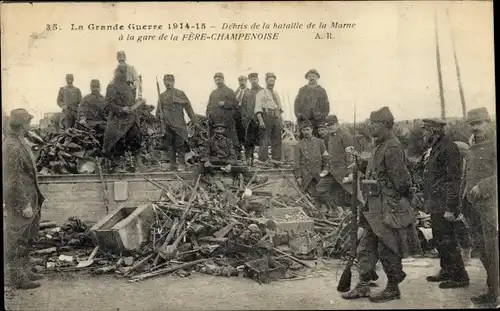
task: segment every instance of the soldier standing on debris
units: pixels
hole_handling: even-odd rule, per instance
[[[402,251],[400,245],[400,229],[406,229],[414,220],[413,212],[410,205],[411,187],[411,178],[405,162],[406,158],[401,144],[393,132],[394,118],[388,107],[384,107],[379,110],[372,112],[370,116],[370,131],[375,140],[376,145],[372,153],[372,158],[367,162],[360,163],[360,171],[363,171],[362,166],[366,167],[366,179],[362,183],[366,197],[366,202],[360,217],[360,224],[364,229],[364,235],[358,246],[357,253],[359,266],[360,282],[349,292],[342,294],[343,299],[353,299],[368,297],[373,302],[384,302],[400,298],[399,284],[405,279],[406,275],[403,270],[402,261]],[[380,259],[388,280],[386,288],[378,294],[370,295],[370,285],[376,262]]]
[[[92,79],[90,85],[91,93],[85,96],[82,100],[78,108],[78,112],[77,117],[79,123],[83,125],[87,126],[93,129],[98,133],[104,133],[105,128],[106,124],[106,118],[105,109],[106,103],[105,98],[101,95],[100,90],[100,81],[96,79]]]
[[[166,90],[160,96],[160,102],[162,115],[159,115],[161,109],[156,109],[156,114],[158,118],[163,118],[165,126],[165,136],[168,159],[169,159],[168,170],[175,170],[178,159],[179,167],[179,171],[185,171],[186,167],[185,158],[185,154],[188,150],[188,131],[184,116],[184,109],[193,123],[197,124],[198,121],[191,104],[188,98],[183,91],[174,88],[175,78],[172,74],[166,74],[163,79]]]
[[[127,67],[127,76],[126,80],[132,90],[134,99],[143,97],[141,93],[140,95],[140,86],[139,88],[140,82],[139,77],[135,67],[126,63],[126,55],[124,51],[118,51],[117,54],[117,60],[119,65],[126,65]],[[136,93],[139,91],[139,94]]]
[[[7,266],[6,274],[12,286],[21,289],[30,289],[39,287],[40,283],[34,281],[44,279],[43,275],[32,273],[29,261],[29,251],[30,245],[38,234],[41,215],[41,207],[45,199],[39,188],[37,171],[34,156],[29,145],[24,138],[30,127],[30,122],[33,117],[24,109],[16,109],[11,112],[9,119],[9,130],[2,144],[4,181],[3,197],[6,214],[4,235],[5,251],[5,258]]]
[[[471,299],[475,304],[498,306],[499,300],[499,260],[498,227],[497,176],[496,170],[497,166],[496,143],[496,131],[486,108],[480,108],[469,110],[467,120],[471,127],[473,134],[470,142],[470,152],[468,155],[466,165],[465,191],[467,200],[472,204],[473,209],[479,213],[481,226],[480,228],[472,228],[473,231],[479,231],[483,234],[483,239],[479,241],[480,254],[480,258],[485,268],[487,275],[487,284],[488,290],[483,294],[476,296]]]
[[[58,106],[62,108],[62,113],[60,121],[60,128],[63,130],[70,128],[74,126],[76,121],[77,115],[78,106],[82,99],[82,95],[80,89],[73,85],[74,79],[73,74],[67,74],[66,79],[67,85],[60,88],[58,93],[57,102]]]
[[[348,166],[350,163],[350,157],[345,150],[348,148],[355,148],[355,145],[353,137],[341,129],[337,118],[335,115],[327,116],[328,135],[325,139],[325,143],[329,155],[328,174],[322,177],[317,186],[318,195],[322,203],[330,207],[334,205],[337,207],[349,204],[350,197],[349,193],[345,190],[341,184],[345,176],[349,173]],[[323,126],[321,123],[319,126],[321,132]]]
[[[112,160],[110,170],[113,171],[116,169],[116,158],[118,151],[116,147],[117,143],[124,138],[124,144],[134,153],[136,164],[141,171],[144,167],[141,152],[141,135],[137,113],[130,108],[135,102],[132,90],[130,86],[127,82],[127,75],[128,65],[121,64],[116,68],[114,79],[108,86],[106,92],[106,109],[108,116],[104,137],[102,153]]]
[[[248,122],[253,116],[253,110],[249,111],[248,103],[251,92],[247,85],[248,80],[246,76],[240,76],[238,79],[239,84],[239,88],[235,91],[235,95],[241,112],[241,120],[236,120],[237,131],[240,144],[240,150],[237,150],[239,158],[245,145],[245,150],[247,149],[246,145],[246,126]]]
[[[214,135],[205,142],[199,166],[195,174],[196,179],[201,175],[212,175],[215,170],[221,170],[236,177],[241,173],[243,175],[245,182],[249,182],[252,177],[253,177],[254,173],[250,172],[247,166],[238,163],[236,153],[231,139],[225,136],[226,126],[224,123],[218,123],[214,125]],[[261,183],[266,182],[267,178],[257,178],[257,175],[254,182]]]
[[[245,156],[249,166],[253,165],[255,146],[259,144],[260,133],[259,124],[256,118],[255,113],[255,109],[256,97],[257,93],[263,89],[259,84],[259,79],[257,73],[250,73],[248,76],[251,86],[250,91],[245,101],[241,104],[242,116],[242,123],[244,127],[245,131],[245,141],[244,145],[245,149]]]
[[[326,90],[316,83],[320,76],[317,70],[311,69],[305,74],[305,78],[310,82],[308,84],[300,88],[297,96],[295,100],[294,109],[295,115],[297,119],[297,124],[304,120],[309,120],[313,126],[313,134],[318,137],[318,125],[320,122],[324,122],[330,110],[330,106]]]
[[[279,95],[274,89],[276,77],[273,73],[266,73],[266,88],[263,89],[256,94],[255,109],[254,111],[258,119],[261,132],[259,151],[259,161],[266,162],[269,157],[268,147],[271,145],[271,157],[273,161],[280,162],[282,157],[282,115],[283,111],[281,101]]]
[[[460,251],[455,231],[456,219],[460,215],[459,200],[459,193],[462,171],[459,147],[445,134],[444,128],[447,121],[439,120],[424,119],[422,126],[424,130],[423,135],[424,140],[430,144],[429,156],[424,169],[424,202],[426,210],[431,216],[432,236],[440,258],[440,269],[439,274],[427,277],[428,282],[440,282],[439,288],[453,288],[464,287],[469,284],[469,280]]]
[[[222,123],[225,124],[226,130],[226,137],[232,140],[233,146],[236,150],[240,150],[240,145],[237,133],[236,121],[241,119],[238,103],[234,91],[225,85],[223,73],[216,73],[214,76],[214,80],[217,87],[210,95],[206,111],[206,115],[208,119],[210,136],[214,134],[214,125]]]
[[[310,121],[305,121],[300,124],[300,130],[303,135],[303,139],[300,140],[295,147],[294,174],[298,183],[304,190],[308,194],[314,199],[318,199],[316,188],[317,183],[321,179],[320,174],[326,170],[328,153],[323,140],[312,136],[312,125]]]

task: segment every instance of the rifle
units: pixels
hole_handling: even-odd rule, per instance
[[[158,105],[157,107],[161,125],[161,130],[162,134],[165,134],[165,128],[163,115],[161,103],[160,98],[161,95],[159,83],[157,77],[155,77],[156,79],[156,84],[158,96]]]
[[[354,164],[352,167],[352,172],[353,178],[352,183],[353,191],[351,199],[351,210],[353,225],[351,231],[351,238],[352,247],[349,253],[348,251],[349,258],[347,264],[342,274],[339,282],[337,288],[338,292],[345,292],[349,291],[351,287],[352,273],[352,267],[356,258],[357,250],[358,215],[358,211],[357,207],[358,201],[357,195],[358,191],[358,158],[357,155],[354,159]],[[354,130],[356,125],[356,106],[354,106]]]

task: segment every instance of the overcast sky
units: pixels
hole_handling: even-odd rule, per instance
[[[176,87],[185,91],[197,113],[204,113],[209,94],[214,89],[213,76],[214,72],[224,72],[229,88],[237,88],[237,76],[258,72],[264,85],[264,73],[271,71],[277,75],[276,89],[284,98],[285,119],[292,119],[294,99],[299,88],[306,83],[304,73],[314,67],[321,75],[319,82],[327,91],[331,105],[331,111],[347,122],[352,120],[353,104],[357,104],[357,118],[366,119],[370,112],[382,106],[389,106],[398,120],[440,116],[434,34],[434,10],[438,15],[438,20],[447,116],[458,117],[462,115],[450,37],[450,30],[454,35],[468,109],[485,106],[494,114],[493,10],[491,2],[368,2],[359,2],[243,3],[118,3],[114,5],[97,3],[2,4],[2,92],[4,109],[7,113],[14,108],[23,107],[40,117],[46,112],[58,112],[56,98],[59,87],[64,85],[65,73],[74,73],[75,83],[85,96],[89,91],[89,81],[94,78],[99,79],[104,88],[110,80],[116,64],[116,50],[125,50],[130,64],[134,65],[143,78],[143,95],[150,104],[157,104],[155,76],[161,81],[164,73],[173,73],[176,77]],[[324,22],[328,24],[334,21],[356,23],[356,29],[326,29],[335,36],[335,40],[314,40],[315,30],[283,30],[278,41],[210,41],[174,42],[170,41],[136,42],[118,41],[119,32],[89,31],[69,31],[70,23],[86,25],[90,23],[105,24],[121,23],[164,24],[186,21],[192,23],[203,22],[220,28],[221,23],[286,22]],[[43,32],[48,22],[59,24],[65,29],[53,32]],[[154,32],[146,31],[141,34],[160,34],[167,31]]]

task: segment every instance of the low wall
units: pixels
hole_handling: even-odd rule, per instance
[[[103,197],[103,186],[98,175],[47,175],[38,177],[41,189],[46,198],[42,211],[42,220],[56,221],[61,224],[71,216],[75,216],[83,220],[97,221],[106,216]],[[159,173],[123,174],[103,175],[107,182],[109,195],[110,211],[120,206],[142,204],[160,199],[161,190],[143,177],[165,184],[180,186],[181,182],[177,178],[174,173],[163,172]],[[268,176],[270,181],[283,182],[283,175],[293,177],[292,170],[270,170],[263,173]],[[177,173],[178,176],[185,180],[193,180],[193,175],[189,173]]]

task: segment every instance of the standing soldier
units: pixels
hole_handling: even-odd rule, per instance
[[[320,174],[325,170],[327,163],[327,159],[328,153],[324,144],[323,140],[312,136],[312,125],[310,121],[305,121],[300,124],[300,128],[304,138],[300,140],[295,147],[294,174],[298,183],[303,189],[303,190],[313,198],[317,199],[316,185],[320,179]]]
[[[85,96],[82,100],[78,108],[78,122],[84,125],[88,126],[93,129],[98,133],[104,133],[106,123],[106,119],[105,108],[106,102],[104,98],[100,92],[100,81],[96,79],[93,79],[90,85],[91,93]]]
[[[210,95],[206,111],[206,115],[208,119],[210,135],[211,137],[214,133],[214,124],[225,124],[226,130],[226,137],[232,140],[234,149],[236,150],[240,150],[240,145],[237,133],[236,125],[236,121],[241,118],[238,103],[234,91],[225,85],[223,73],[216,73],[214,76],[214,81],[217,87]]]
[[[168,170],[176,170],[176,160],[178,160],[179,166],[179,171],[185,171],[186,167],[185,160],[185,154],[188,148],[188,131],[184,116],[184,110],[186,111],[191,121],[195,124],[197,124],[197,118],[189,100],[183,91],[175,88],[174,89],[175,79],[172,74],[166,74],[164,77],[164,84],[167,90],[160,95],[160,102],[162,115],[159,115],[160,109],[155,110],[158,118],[163,118],[165,126],[166,145],[169,161]]]
[[[350,163],[350,157],[345,150],[348,148],[354,148],[354,141],[353,137],[341,129],[337,117],[334,115],[328,116],[328,120],[326,123],[329,132],[325,142],[329,156],[328,174],[322,177],[317,186],[318,194],[321,202],[331,208],[332,204],[337,207],[349,204],[350,194],[345,190],[341,184],[345,176],[349,173],[348,166]],[[320,132],[321,130],[322,125],[320,123]]]
[[[473,230],[482,232],[483,236],[480,247],[480,258],[485,268],[487,276],[488,291],[470,299],[476,304],[493,305],[498,306],[499,290],[499,265],[498,222],[497,179],[496,131],[486,108],[481,108],[473,109],[468,112],[468,121],[472,129],[473,134],[471,138],[470,150],[466,164],[467,165],[465,183],[465,191],[467,200],[472,204],[474,210],[478,211],[481,225],[481,228],[473,228]]]
[[[440,272],[436,275],[427,277],[428,282],[440,282],[439,288],[455,288],[468,286],[469,280],[461,254],[455,232],[456,220],[460,213],[459,202],[459,193],[462,171],[459,147],[445,134],[444,128],[447,122],[440,120],[423,119],[424,139],[430,146],[430,152],[424,170],[424,202],[427,213],[431,214],[432,235],[440,258]]]
[[[241,152],[246,144],[246,122],[242,121],[253,117],[253,110],[251,111],[248,110],[248,97],[251,96],[251,92],[247,85],[248,80],[246,76],[240,76],[238,79],[239,84],[239,88],[235,92],[235,93],[241,114],[241,119],[236,121],[238,136],[240,144],[240,150],[237,150],[237,154],[238,158],[241,158]]]
[[[139,126],[139,120],[136,112],[131,110],[131,106],[135,104],[135,101],[131,87],[127,82],[127,65],[121,64],[116,68],[114,79],[108,86],[106,92],[106,109],[108,112],[108,118],[105,131],[102,151],[107,157],[112,159],[110,170],[115,171],[117,158],[113,159],[117,151],[115,147],[118,142],[123,138],[127,147],[133,152],[136,163],[140,170],[144,169],[141,152],[141,134]]]
[[[266,73],[266,88],[258,92],[256,96],[255,109],[254,110],[259,122],[259,126],[262,132],[259,149],[259,161],[266,162],[269,157],[268,151],[269,143],[271,146],[271,158],[276,162],[280,162],[282,155],[282,115],[283,111],[280,98],[278,94],[274,89],[276,77],[273,73]]]
[[[29,145],[24,138],[29,130],[30,122],[33,117],[24,109],[16,109],[11,112],[9,119],[9,130],[2,144],[4,181],[3,196],[6,215],[4,223],[5,227],[5,256],[7,267],[7,275],[12,286],[19,289],[30,289],[39,287],[40,283],[34,281],[44,278],[43,275],[32,273],[29,264],[29,244],[38,234],[41,215],[41,207],[45,199],[39,188],[37,171],[34,156]]]
[[[305,74],[305,78],[310,82],[308,84],[300,88],[297,96],[295,100],[294,109],[295,115],[297,119],[297,124],[304,120],[309,120],[313,126],[313,134],[318,137],[318,125],[320,122],[324,122],[330,110],[330,106],[326,90],[316,83],[320,76],[317,70],[311,69]]]
[[[376,145],[372,153],[372,158],[367,162],[359,163],[366,167],[366,180],[362,181],[363,191],[367,197],[360,219],[360,224],[364,229],[364,235],[359,244],[357,252],[359,266],[360,282],[349,292],[342,294],[343,299],[353,299],[368,297],[373,302],[384,302],[400,298],[399,284],[405,279],[406,275],[403,270],[402,261],[402,251],[400,245],[400,230],[405,230],[414,220],[412,209],[410,205],[411,187],[411,178],[405,162],[406,158],[401,144],[393,132],[394,118],[388,107],[384,107],[379,110],[372,112],[370,116],[370,131],[375,140]],[[378,294],[370,295],[370,282],[373,278],[376,262],[380,259],[388,280],[386,288]]]
[[[249,167],[253,165],[255,146],[259,144],[260,132],[258,121],[256,120],[255,113],[255,107],[256,97],[257,93],[263,89],[259,84],[259,79],[257,73],[250,73],[248,76],[251,86],[250,91],[245,101],[241,104],[242,116],[242,123],[245,129],[245,156],[247,160]]]
[[[62,113],[60,121],[60,127],[62,131],[75,125],[77,115],[78,106],[82,98],[81,90],[73,85],[74,79],[73,74],[67,74],[66,79],[67,85],[60,88],[58,93],[57,102],[58,106],[62,108]]]
[[[135,67],[126,63],[126,55],[124,51],[118,51],[117,54],[117,58],[118,64],[126,65],[127,67],[127,82],[131,88],[133,93],[133,95],[134,101],[137,97],[139,98],[143,97],[141,93],[140,95],[140,86],[139,88],[140,82],[139,77]],[[139,94],[136,93],[139,91]]]

